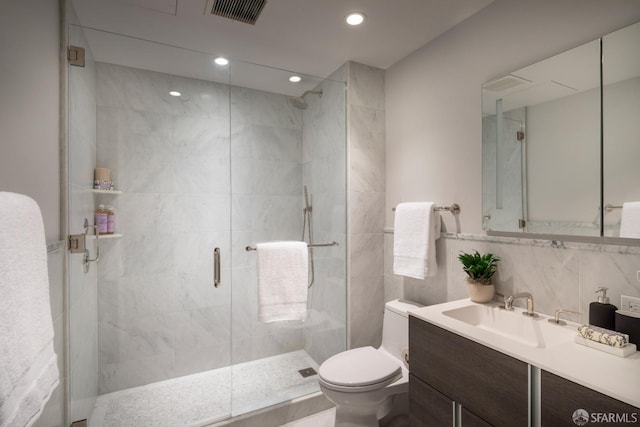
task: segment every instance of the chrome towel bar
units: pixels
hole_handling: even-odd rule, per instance
[[[329,243],[315,244],[308,245],[308,248],[322,247],[339,246],[338,242],[332,241],[334,242]],[[258,249],[254,246],[246,246],[245,250],[248,251],[254,251]]]
[[[450,206],[440,207],[442,206],[436,206],[434,209],[437,211],[447,211],[451,212],[455,215],[459,214],[461,210],[460,206],[456,203],[455,203]],[[391,210],[395,212],[396,208],[395,207]]]

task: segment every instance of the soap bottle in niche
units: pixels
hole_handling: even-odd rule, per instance
[[[615,313],[618,308],[614,305],[609,303],[609,299],[606,295],[607,288],[601,287],[596,290],[596,294],[599,294],[597,302],[592,302],[589,307],[589,324],[611,330],[615,330]]]
[[[97,209],[95,213],[95,224],[97,227],[98,234],[102,235],[108,233],[108,213],[103,204],[100,204]]]
[[[115,232],[115,210],[113,206],[109,205],[106,206],[107,216],[108,214],[107,221],[107,234],[114,234]]]

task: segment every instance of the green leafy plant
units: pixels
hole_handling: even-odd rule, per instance
[[[474,253],[469,253],[461,252],[458,256],[458,258],[463,265],[463,270],[468,274],[468,280],[485,285],[490,285],[492,276],[494,275],[501,259],[493,254],[489,253],[482,255],[476,250]]]

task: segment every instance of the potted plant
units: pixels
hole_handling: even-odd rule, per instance
[[[500,258],[490,253],[482,255],[477,250],[472,253],[461,252],[457,257],[463,265],[463,269],[467,274],[467,287],[469,296],[472,301],[482,303],[488,302],[492,300],[495,293],[495,287],[492,282],[492,278],[497,269]]]

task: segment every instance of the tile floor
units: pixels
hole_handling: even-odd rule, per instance
[[[89,423],[91,427],[199,427],[250,412],[254,410],[319,391],[316,374],[304,379],[297,371],[312,366],[317,372],[318,366],[304,350],[293,352],[173,379],[99,396]],[[333,426],[333,416],[321,413],[285,425],[299,427]]]

